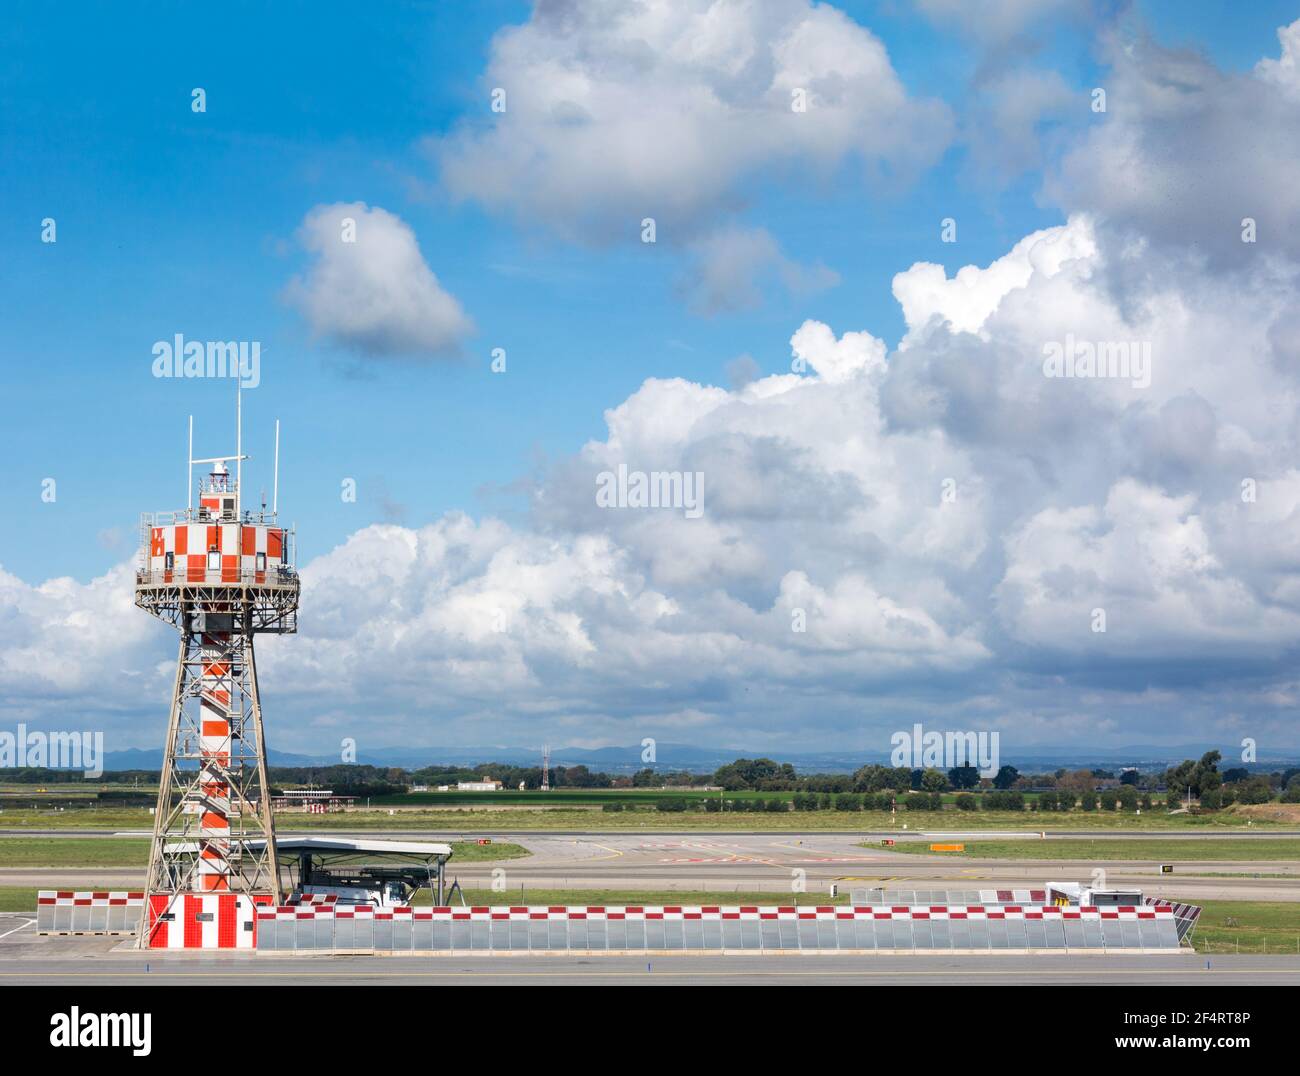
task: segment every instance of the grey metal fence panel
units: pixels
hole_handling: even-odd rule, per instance
[[[1140,939],[1140,943],[1143,948],[1162,948],[1162,940],[1159,921],[1153,920],[1139,920],[1138,924]]]
[[[1124,948],[1141,948],[1141,938],[1137,920],[1121,920],[1121,935]]]
[[[665,925],[662,920],[647,920],[645,925],[646,931],[646,937],[645,948],[659,950],[666,948],[665,935]]]
[[[1002,919],[989,919],[988,928],[991,949],[1009,949],[1009,934],[1006,921]]]
[[[547,936],[549,940],[548,945],[549,950],[567,950],[569,946],[569,922],[562,920],[550,920],[547,924],[548,929]]]
[[[671,950],[680,950],[684,948],[684,930],[683,921],[678,919],[664,920],[664,948]]]
[[[548,939],[549,935],[548,926],[545,921],[529,920],[528,931],[529,949],[536,951],[545,951],[548,947]]]
[[[568,949],[584,951],[590,948],[589,941],[590,923],[586,920],[575,919],[568,924]]]
[[[1053,916],[1042,921],[1045,946],[1050,949],[1064,949],[1066,945],[1065,933],[1063,919]],[[1034,944],[1031,936],[1031,945]]]
[[[951,948],[950,931],[950,921],[943,919],[936,919],[931,921],[932,943],[932,948],[945,950]]]
[[[432,948],[436,951],[448,951],[452,948],[451,941],[452,927],[449,919],[434,919],[432,930]]]
[[[480,951],[488,951],[491,947],[491,936],[490,923],[487,919],[471,920],[469,933],[471,950]]]
[[[1183,935],[1180,925],[1177,920],[1157,920],[1162,938],[1162,947],[1179,949]]]
[[[1103,919],[1101,922],[1104,948],[1119,948],[1123,946],[1123,940],[1119,921],[1112,919]]]
[[[373,921],[369,916],[362,918],[353,919],[354,929],[354,948],[361,950],[374,950],[374,926]]]
[[[315,933],[314,938],[314,946],[319,949],[331,949],[335,947],[334,933],[335,927],[335,920],[332,915],[320,917],[314,920]]]
[[[925,919],[917,919],[912,921],[913,947],[919,949],[934,949],[932,933],[932,921]]]
[[[351,950],[356,948],[356,937],[355,920],[351,918],[344,918],[335,920],[334,935],[334,947],[341,950]]]
[[[431,919],[425,918],[418,918],[412,924],[412,950],[425,952],[433,950],[433,923]]]
[[[683,922],[683,944],[685,949],[695,951],[701,950],[705,947],[704,932],[704,923],[698,919],[690,919]]]
[[[625,920],[626,930],[626,949],[646,949],[646,923],[642,920]]]
[[[1083,948],[1087,946],[1086,937],[1082,920],[1070,918],[1063,921],[1064,939],[1064,945],[1069,948]]]
[[[413,947],[413,922],[410,916],[395,917],[392,923],[392,951],[410,951]]]

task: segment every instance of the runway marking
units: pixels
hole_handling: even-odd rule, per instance
[[[28,918],[23,924],[0,935],[0,939],[7,937],[11,934],[18,932],[35,923],[37,920],[33,918]]]
[[[816,849],[801,845],[792,845],[773,841],[772,847],[786,849],[813,855],[831,857],[823,859],[813,859],[812,862],[874,862],[884,858],[879,856],[873,856],[862,854],[844,854],[836,850]]]
[[[596,857],[588,857],[586,862],[590,862],[603,861],[624,856],[624,852],[618,849],[612,848],[594,841],[588,841],[586,842],[611,853],[612,855]]]

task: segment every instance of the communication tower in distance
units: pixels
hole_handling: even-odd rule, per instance
[[[549,745],[544,745],[540,789],[543,791],[550,791],[549,771],[550,767],[550,754]]]
[[[198,931],[217,917],[194,894],[207,894],[218,901],[222,930],[235,914],[246,920],[252,903],[277,902],[282,898],[268,785],[263,719],[254,652],[256,633],[296,633],[300,586],[294,563],[294,532],[278,522],[279,426],[276,422],[273,506],[247,507],[242,496],[242,407],[237,400],[235,454],[198,459],[193,457],[193,421],[190,417],[186,510],[141,516],[142,548],[136,576],[135,605],[177,628],[180,641],[151,846],[140,938],[141,947],[148,948],[160,920]],[[194,506],[194,465],[211,465],[198,484],[198,507]]]

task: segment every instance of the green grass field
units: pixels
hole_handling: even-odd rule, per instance
[[[1139,838],[1126,838],[1103,840],[1062,838],[1049,840],[964,841],[965,851],[960,853],[931,853],[928,842],[899,843],[891,850],[905,854],[938,855],[953,859],[1009,859],[1079,861],[1086,862],[1128,860],[1159,862],[1197,861],[1271,861],[1300,860],[1300,838],[1281,838],[1166,840]],[[879,842],[863,842],[863,847],[879,848]]]
[[[1300,903],[1267,902],[1204,901],[1202,913],[1193,936],[1194,948],[1203,953],[1263,953],[1300,955]]]
[[[0,868],[64,867],[75,868],[143,867],[147,864],[149,841],[143,838],[79,837],[40,839],[21,837],[0,837]],[[454,863],[508,860],[529,854],[521,845],[503,842],[482,846],[472,842],[452,842]]]

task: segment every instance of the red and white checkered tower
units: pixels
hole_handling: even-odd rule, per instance
[[[237,403],[235,454],[228,456],[194,459],[192,416],[187,470],[188,506],[184,511],[142,516],[142,551],[136,579],[136,605],[175,626],[180,631],[180,647],[156,811],[140,936],[142,947],[149,947],[160,922],[178,922],[184,894],[243,895],[243,902],[280,901],[281,893],[267,776],[262,714],[254,654],[255,633],[295,633],[300,583],[293,565],[293,531],[278,522],[279,425],[277,421],[272,507],[248,508],[242,498],[242,416]],[[198,485],[199,506],[194,508],[194,465],[212,465]]]

